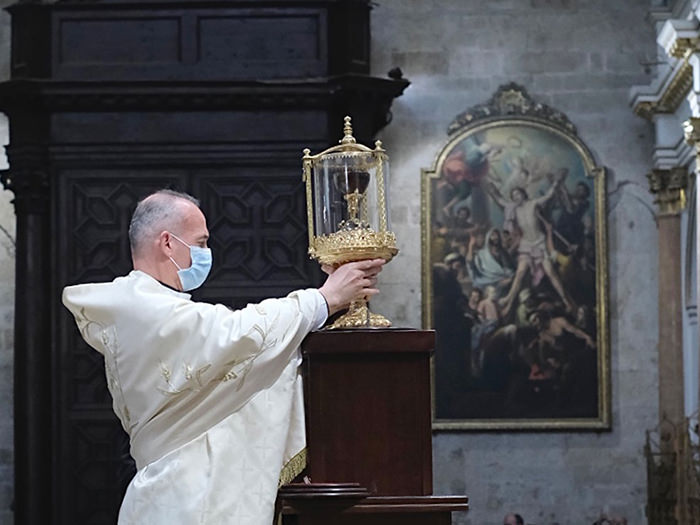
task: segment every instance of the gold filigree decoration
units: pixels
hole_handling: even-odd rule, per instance
[[[457,116],[448,127],[448,134],[453,135],[476,122],[482,120],[501,118],[507,116],[525,116],[543,120],[575,135],[577,129],[563,113],[545,104],[536,101],[531,98],[523,86],[512,82],[500,86],[490,100],[483,104],[473,106]]]
[[[378,153],[378,163],[376,176],[377,178],[378,200],[379,220],[379,226],[381,231],[385,231],[388,230],[387,204],[386,203],[385,184],[384,175],[382,167],[385,156],[381,141],[377,140],[375,143],[375,149]]]
[[[278,487],[289,483],[295,479],[304,469],[307,463],[307,449],[304,448],[287,462],[284,465],[279,476]]]
[[[356,261],[377,258],[382,258],[389,261],[398,253],[395,234],[389,231],[385,232],[377,232],[367,228],[358,228],[350,230],[344,230],[334,233],[315,237],[313,244],[309,249],[309,255],[324,264],[337,265],[352,261]]]
[[[362,301],[353,301],[348,311],[337,319],[329,327],[329,329],[338,329],[368,327],[390,327],[392,322],[380,314],[370,312],[367,303]]]

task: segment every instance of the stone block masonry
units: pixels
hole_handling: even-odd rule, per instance
[[[386,314],[398,326],[421,326],[420,170],[431,167],[438,151],[447,141],[446,129],[452,118],[472,105],[486,101],[500,85],[513,81],[525,86],[531,96],[565,113],[578,128],[579,135],[609,172],[609,191],[615,191],[608,213],[613,429],[606,433],[440,432],[434,434],[434,471],[436,494],[467,493],[472,510],[454,521],[462,525],[499,525],[508,511],[523,513],[526,523],[541,525],[594,523],[603,513],[626,516],[629,523],[645,524],[646,475],[643,455],[644,431],[655,426],[658,414],[656,352],[657,336],[657,295],[655,283],[657,274],[657,231],[645,175],[652,165],[653,135],[649,123],[634,115],[627,102],[630,86],[650,83],[651,75],[646,63],[654,60],[656,49],[654,28],[645,20],[650,3],[633,1],[573,0],[490,1],[468,0],[430,2],[383,0],[373,9],[372,46],[373,75],[382,75],[398,65],[412,84],[392,106],[393,120],[380,136],[392,159],[391,203],[398,208],[391,221],[402,251],[381,274],[382,293],[374,301],[376,310]]]

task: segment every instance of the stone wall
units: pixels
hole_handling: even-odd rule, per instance
[[[378,0],[372,20],[372,74],[381,75],[398,65],[412,84],[392,106],[393,120],[380,136],[392,159],[392,220],[402,253],[382,272],[380,296],[374,302],[375,310],[390,316],[398,326],[421,326],[420,169],[431,167],[437,152],[447,141],[446,128],[454,116],[475,104],[487,101],[499,85],[512,81],[522,84],[532,97],[566,113],[601,164],[609,168],[608,195],[610,306],[613,432],[594,433],[588,432],[436,432],[434,436],[434,462],[436,494],[465,493],[470,497],[471,512],[456,516],[456,523],[475,525],[500,524],[504,514],[512,509],[522,514],[527,522],[539,525],[592,523],[604,512],[626,516],[631,524],[645,523],[646,474],[643,454],[644,430],[654,427],[657,417],[657,234],[653,206],[644,175],[651,169],[652,127],[632,113],[627,101],[630,86],[649,83],[656,49],[654,28],[645,20],[649,3],[632,0],[445,0],[438,2],[415,0]]]
[[[13,339],[15,277],[14,264],[15,242],[15,219],[14,208],[11,203],[14,194],[0,186],[0,524],[12,523],[12,514],[10,510],[14,490],[13,455]],[[6,12],[0,10],[0,82],[9,78],[10,18]],[[8,141],[8,123],[4,115],[0,114],[0,146],[6,145]],[[0,169],[7,169],[7,163],[4,148],[0,147]],[[10,0],[0,0],[0,8],[11,4]]]

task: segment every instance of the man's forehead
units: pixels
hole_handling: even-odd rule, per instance
[[[178,204],[181,208],[181,212],[186,220],[197,222],[206,222],[205,216],[201,210],[195,204],[188,201],[183,200],[179,200]]]
[[[206,219],[202,211],[193,203],[186,201],[181,201],[183,220],[183,226],[193,234],[207,239],[208,235]]]

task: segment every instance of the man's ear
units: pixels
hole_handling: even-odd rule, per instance
[[[173,242],[174,240],[171,234],[167,230],[163,230],[158,236],[156,240],[156,243],[159,251],[167,257],[172,256],[173,246]]]

